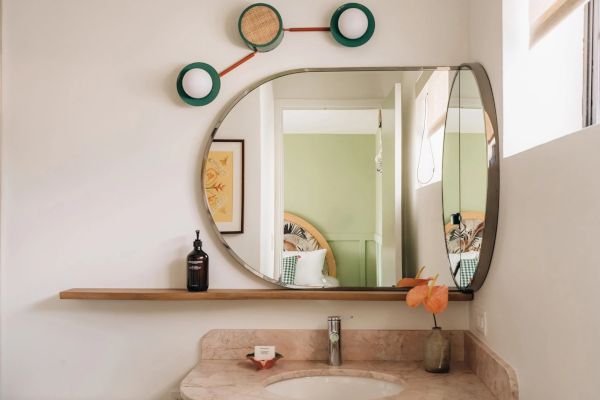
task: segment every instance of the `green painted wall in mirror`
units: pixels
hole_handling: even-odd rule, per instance
[[[459,134],[446,132],[444,139],[443,177],[444,193],[444,210],[445,222],[448,223],[450,215],[459,211],[478,211],[485,212],[486,208],[487,168],[487,146],[485,133],[475,134],[469,133],[461,135],[459,140]]]
[[[361,134],[284,134],[284,206],[285,210],[308,220],[320,230],[329,242],[337,262],[337,276],[342,286],[376,286],[375,204],[376,200],[375,183],[376,175],[374,159],[375,155],[375,135]]]

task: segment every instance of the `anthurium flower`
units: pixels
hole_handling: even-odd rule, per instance
[[[447,308],[448,304],[448,287],[444,285],[439,286],[433,286],[429,287],[430,291],[428,295],[423,302],[426,310],[430,313],[434,314],[438,314],[442,312]]]
[[[406,302],[408,306],[415,308],[424,302],[428,294],[429,290],[429,285],[421,285],[415,287],[409,291],[406,298]]]
[[[414,277],[416,278],[404,278],[398,281],[397,285],[396,286],[400,288],[415,287],[423,285],[427,285],[429,281],[433,279],[431,277],[423,279],[420,276],[425,268],[425,266],[422,266],[418,271],[416,276]]]
[[[444,285],[435,285],[439,275],[437,275],[433,278],[423,279],[418,279],[421,281],[425,281],[425,283],[421,283],[410,290],[407,295],[406,300],[407,305],[414,308],[422,304],[429,313],[436,314],[443,312],[448,307],[448,287]]]

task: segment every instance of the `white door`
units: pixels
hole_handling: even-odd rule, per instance
[[[401,98],[401,85],[397,83],[384,102],[382,109],[382,121],[380,130],[382,153],[382,172],[378,177],[378,192],[377,233],[381,241],[381,255],[380,260],[377,264],[377,280],[378,286],[390,286],[395,285],[401,275],[402,267],[402,246],[401,201],[401,147],[402,143],[401,136],[402,121]]]

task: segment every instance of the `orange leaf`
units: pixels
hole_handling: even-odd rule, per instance
[[[407,305],[411,307],[416,307],[425,301],[428,293],[428,285],[420,285],[422,286],[417,286],[410,290],[407,295],[406,300]]]
[[[424,285],[428,285],[426,284],[432,279],[430,278],[425,279],[411,278],[403,278],[397,282],[396,286],[400,288],[413,287]]]
[[[425,309],[429,312],[434,314],[438,314],[442,312],[447,308],[448,304],[448,286],[435,286],[431,288],[431,295],[428,296],[423,300]]]

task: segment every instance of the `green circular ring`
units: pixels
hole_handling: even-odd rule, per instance
[[[241,37],[245,44],[251,49],[255,51],[262,52],[267,52],[272,50],[276,48],[281,42],[284,35],[282,18],[279,12],[272,6],[268,4],[264,3],[254,3],[243,10],[239,18],[238,23],[238,30]],[[277,34],[274,39],[267,43],[258,45],[246,39],[242,32],[241,25],[244,14],[252,8],[258,6],[264,6],[271,9],[275,14],[279,21],[279,29]]]
[[[181,99],[188,104],[194,106],[203,106],[212,102],[217,96],[220,90],[221,83],[219,75],[215,69],[211,65],[200,62],[196,62],[187,65],[182,69],[177,78],[177,84],[176,82],[177,91]],[[201,69],[209,73],[212,80],[213,86],[208,95],[202,98],[194,98],[189,96],[183,89],[182,82],[184,76],[190,69]]]
[[[357,47],[363,45],[371,39],[375,29],[375,20],[373,15],[369,9],[363,5],[358,3],[346,3],[337,9],[332,16],[330,24],[330,28],[332,35],[337,42],[348,47]],[[351,8],[358,8],[366,14],[368,21],[367,31],[360,38],[354,39],[349,39],[343,36],[339,30],[338,22],[340,17],[343,12]]]

